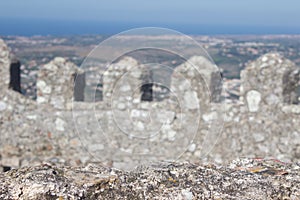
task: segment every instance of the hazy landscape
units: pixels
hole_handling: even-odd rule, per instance
[[[240,78],[240,71],[245,68],[246,64],[264,54],[270,52],[278,52],[295,63],[300,66],[300,35],[225,35],[215,36],[189,35],[196,41],[206,50],[220,69],[222,69],[224,80],[228,80],[233,93],[236,94],[239,86],[236,81],[230,82],[230,80],[235,80]],[[75,35],[71,36],[1,36],[4,40],[11,49],[11,50],[21,62],[22,82],[22,93],[35,99],[35,88],[36,74],[40,66],[45,64],[56,57],[64,57],[79,66],[94,48],[103,41],[109,37],[109,35]],[[149,53],[131,53],[134,58],[140,60],[150,59],[155,62],[173,67],[177,66],[183,62],[180,58],[170,54],[164,54],[158,51],[153,51],[150,58]],[[106,52],[97,55],[97,64],[102,63],[104,68],[108,61],[106,59],[107,55],[116,54],[132,45],[131,41],[138,41],[136,36],[126,37],[129,43],[117,44],[108,48],[105,48]],[[163,44],[173,39],[171,38],[160,38],[148,36],[142,36],[146,39]],[[196,53],[197,49],[190,48],[185,50],[190,57]]]
[[[279,52],[300,66],[300,35],[227,35],[213,36],[189,35],[194,39],[207,51],[218,66],[224,70],[224,76],[227,78],[239,78],[239,71],[244,68],[246,63],[268,52]],[[4,40],[20,60],[23,65],[28,69],[34,69],[38,66],[47,63],[56,56],[65,57],[79,66],[80,66],[83,60],[88,54],[92,50],[101,42],[109,37],[108,35],[76,35],[72,36],[33,36],[29,37],[21,36],[1,36]],[[111,47],[111,52],[106,52],[109,54],[123,47],[118,46],[115,48]],[[189,49],[189,54],[193,56],[193,50]],[[103,57],[103,62],[105,62],[105,55],[98,55]],[[158,42],[164,42],[163,39],[159,39]],[[146,38],[150,36],[143,36]],[[167,61],[169,58],[165,58]]]

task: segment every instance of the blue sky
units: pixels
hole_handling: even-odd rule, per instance
[[[38,0],[0,0],[0,19],[5,20],[16,19],[20,19],[24,20],[29,19],[46,20],[71,21],[84,21],[130,23],[135,23],[146,26],[161,26],[169,24],[194,25],[230,26],[234,25],[253,26],[290,27],[295,27],[300,28],[300,11],[300,0],[253,0],[249,1],[245,0],[208,0],[204,1],[198,0],[187,0],[183,1],[169,0],[110,0],[52,0],[48,1]]]

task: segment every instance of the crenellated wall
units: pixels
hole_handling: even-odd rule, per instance
[[[273,157],[289,161],[300,161],[300,111],[299,98],[295,91],[299,84],[299,69],[290,61],[275,53],[270,53],[262,56],[248,65],[241,73],[241,97],[238,103],[231,104],[221,101],[221,77],[215,65],[204,57],[193,57],[175,69],[171,78],[170,97],[160,101],[141,101],[142,94],[140,89],[145,68],[132,58],[128,57],[110,66],[103,77],[104,101],[92,103],[74,101],[74,74],[83,74],[83,71],[63,58],[56,58],[41,68],[39,74],[37,82],[37,101],[30,100],[8,88],[9,76],[9,52],[3,41],[0,41],[0,71],[2,75],[0,80],[2,84],[0,104],[0,143],[1,165],[16,167],[44,162],[55,162],[73,165],[78,165],[88,162],[100,162],[106,165],[123,168],[138,164],[141,159],[152,161],[176,158],[181,155],[180,159],[195,162],[201,159],[214,161],[220,163],[242,156],[249,157]]]
[[[292,160],[300,160],[300,109],[299,100],[299,96],[297,96],[296,89],[299,85],[299,74],[300,70],[289,60],[276,53],[269,53],[262,56],[255,61],[251,62],[241,73],[241,104],[226,105],[226,114],[223,132],[220,141],[221,145],[214,149],[221,161],[231,156],[274,157],[281,159]]]

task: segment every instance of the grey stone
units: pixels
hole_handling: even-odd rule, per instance
[[[265,137],[263,133],[254,133],[253,135],[255,142],[261,142],[265,140]]]
[[[7,106],[5,102],[0,101],[0,111],[2,111],[6,110]]]
[[[65,121],[61,120],[63,119],[57,118],[55,121],[55,125],[57,130],[59,131],[63,131],[66,129],[64,128],[66,124]]]
[[[298,199],[300,196],[300,190],[298,184],[300,177],[298,164],[283,164],[270,160],[244,160],[234,160],[228,166],[218,167],[212,164],[205,165],[181,163],[161,163],[147,167],[140,166],[133,171],[129,172],[106,168],[95,165],[89,165],[85,167],[71,167],[57,166],[46,164],[33,167],[27,167],[0,174],[0,199],[30,199],[34,200],[45,199],[153,199],[275,199],[279,198],[288,199]]]
[[[197,147],[196,144],[192,143],[194,144],[192,144],[188,147],[188,151],[193,152],[195,151]]]
[[[197,93],[194,91],[186,91],[184,95],[184,102],[183,107],[189,109],[198,109],[199,107],[199,100],[197,96]]]
[[[248,92],[246,97],[248,108],[250,112],[257,112],[259,109],[259,105],[261,101],[261,95],[258,91],[254,90],[252,90]]]

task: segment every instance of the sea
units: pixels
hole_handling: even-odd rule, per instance
[[[154,23],[144,23],[122,22],[92,21],[53,20],[37,19],[10,19],[0,18],[0,35],[19,35],[23,36],[46,35],[71,35],[94,34],[116,34],[133,28],[150,27],[159,27],[173,29],[185,34],[198,35],[256,35],[279,34],[300,34],[300,27],[278,26],[259,25],[255,26],[245,25],[234,25],[198,24]]]

